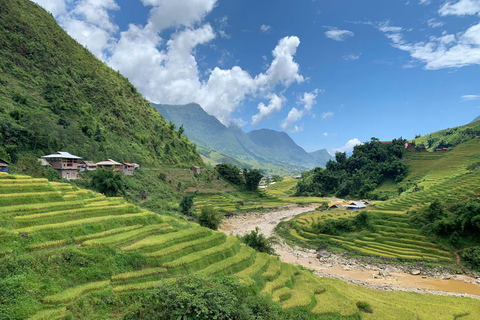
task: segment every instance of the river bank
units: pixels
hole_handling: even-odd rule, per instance
[[[275,248],[276,252],[279,256],[281,261],[300,265],[310,269],[319,276],[329,277],[343,280],[349,283],[360,285],[373,289],[379,290],[419,292],[450,296],[469,297],[480,299],[480,280],[466,275],[450,274],[443,272],[436,272],[422,267],[421,262],[418,266],[402,265],[390,265],[386,263],[379,263],[371,264],[356,258],[352,258],[347,255],[334,254],[325,250],[319,251],[296,247],[292,248],[281,241]],[[219,230],[227,234],[243,235],[258,227],[263,234],[268,237],[273,235],[276,225],[282,221],[291,219],[300,214],[314,210],[315,206],[300,207],[296,206],[285,206],[276,211],[265,213],[251,213],[237,216],[226,219]]]

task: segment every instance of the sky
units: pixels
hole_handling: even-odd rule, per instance
[[[352,147],[373,137],[385,140],[402,137],[409,139],[439,130],[466,124],[480,114],[480,0],[334,0],[46,0],[33,0],[51,12],[65,31],[108,65],[128,78],[148,100],[156,103],[173,104],[199,103],[206,112],[215,116],[224,124],[241,126],[244,131],[266,128],[288,132],[294,141],[309,152],[325,148],[330,151],[351,151]]]

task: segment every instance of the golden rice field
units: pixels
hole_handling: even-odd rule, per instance
[[[31,294],[35,302],[29,319],[65,319],[72,304],[93,293],[110,292],[125,294],[156,288],[185,274],[198,273],[209,275],[234,274],[247,285],[256,286],[264,294],[271,297],[286,309],[305,307],[314,314],[333,314],[371,319],[453,319],[462,313],[462,319],[480,319],[480,301],[467,298],[456,298],[410,293],[375,291],[347,284],[338,280],[318,277],[306,270],[281,262],[275,257],[256,252],[240,243],[238,239],[199,226],[195,224],[160,215],[131,206],[117,198],[110,199],[90,191],[69,189],[66,185],[50,183],[46,181],[2,174],[0,178],[0,190],[19,181],[27,187],[30,181],[37,188],[44,187],[46,194],[33,194],[26,188],[25,196],[18,196],[18,189],[10,196],[6,190],[0,206],[1,231],[0,236],[0,264],[30,255],[43,255],[47,261],[74,249],[87,255],[96,250],[110,250],[147,261],[135,271],[93,275],[85,283],[73,283],[66,281],[58,281],[52,286],[25,288],[27,295]],[[357,306],[358,301],[368,301],[374,310],[372,314],[361,313]],[[81,272],[88,273],[88,267]],[[381,232],[388,233],[388,228]]]

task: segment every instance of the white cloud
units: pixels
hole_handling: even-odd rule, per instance
[[[358,60],[360,58],[361,54],[362,53],[358,54],[355,54],[351,53],[351,54],[343,56],[344,60],[351,61]]]
[[[219,35],[227,36],[224,30],[227,26],[227,16],[214,21],[219,24],[219,31],[215,32],[210,24],[201,24],[204,17],[213,10],[218,0],[140,0],[145,6],[150,7],[149,18],[145,25],[130,24],[127,30],[120,32],[109,15],[111,11],[119,8],[114,0],[80,0],[75,2],[67,1],[74,4],[66,7],[69,11],[65,11],[65,0],[36,0],[41,4],[58,13],[57,19],[70,35],[86,46],[99,58],[128,78],[147,99],[157,103],[182,104],[196,101],[209,113],[215,116],[223,123],[227,125],[232,122],[241,124],[243,120],[232,118],[232,113],[248,98],[270,99],[279,91],[284,90],[294,83],[302,83],[305,79],[300,73],[300,67],[294,59],[300,41],[297,36],[282,37],[272,52],[273,58],[267,65],[265,72],[255,75],[251,75],[237,65],[228,70],[213,66],[207,74],[199,70],[196,54],[196,47],[209,43]],[[230,56],[228,52],[224,52],[218,61],[221,66]],[[273,100],[274,105],[265,106],[267,111],[276,111],[280,105]],[[171,34],[163,39],[160,35],[166,28],[173,28]],[[257,122],[269,114],[263,108]]]
[[[358,145],[362,144],[360,140],[358,138],[354,138],[354,139],[349,140],[343,147],[335,149],[332,150],[335,152],[344,152],[351,153],[356,145]]]
[[[339,134],[337,133],[332,133],[324,132],[322,135],[326,137],[332,136],[336,136]]]
[[[267,25],[264,25],[264,24],[260,26],[260,29],[261,31],[266,33],[267,32],[271,30],[271,26]]]
[[[414,60],[424,63],[427,70],[434,70],[446,68],[457,68],[475,64],[480,64],[480,23],[472,26],[465,31],[455,34],[449,34],[445,33],[438,37],[430,37],[427,42],[408,43],[404,38],[402,32],[403,28],[390,26],[388,21],[377,26],[379,30],[385,33],[388,38],[392,41],[391,45],[396,48],[408,52]]]
[[[196,23],[201,21],[208,13],[212,11],[216,4],[217,0],[194,0],[196,1],[188,0],[140,0],[146,6],[151,6],[149,21],[147,27],[159,32],[170,27],[178,27],[182,26],[191,27]]]
[[[300,126],[293,126],[293,124],[301,120],[306,114],[310,114],[313,106],[316,104],[316,99],[319,93],[323,92],[322,90],[316,89],[311,92],[305,92],[298,100],[296,104],[303,105],[303,109],[298,109],[295,107],[292,108],[285,119],[282,121],[281,126],[283,130],[291,132],[296,132],[303,131],[303,124]],[[313,119],[316,115],[312,115]]]
[[[323,113],[321,118],[323,119],[321,120],[325,120],[331,117],[333,117],[334,113],[330,111],[329,112]]]
[[[443,22],[439,21],[434,18],[427,20],[428,27],[429,25],[432,28],[438,28],[443,26],[444,24]]]
[[[33,0],[33,2],[35,2],[44,8],[55,16],[57,16],[66,12],[66,5],[65,0]]]
[[[422,5],[429,5],[431,2],[431,0],[421,0],[418,2]]]
[[[441,16],[454,15],[462,16],[469,15],[476,15],[476,14],[480,15],[480,0],[460,0],[456,1],[448,1],[439,9],[439,13]]]
[[[461,95],[461,100],[464,101],[469,101],[480,100],[480,95],[463,95],[462,97]]]
[[[327,27],[331,29],[330,30],[325,32],[325,35],[326,37],[336,41],[344,41],[348,38],[354,36],[354,34],[352,31],[346,30],[341,30],[334,27]]]
[[[284,103],[285,103],[286,99],[275,94],[272,94],[268,97],[271,99],[267,107],[262,101],[257,107],[259,111],[256,115],[252,116],[252,125],[256,126],[262,120],[269,117],[275,112],[277,112],[281,110]]]

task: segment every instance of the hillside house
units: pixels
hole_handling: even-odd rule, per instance
[[[8,162],[0,158],[0,172],[8,172],[8,168],[7,168],[9,164]]]
[[[97,168],[110,169],[114,170],[112,171],[121,172],[123,167],[123,165],[122,164],[111,159],[106,159],[106,160],[96,163]]]
[[[135,167],[134,164],[127,163],[123,163],[122,166],[122,171],[124,175],[129,176],[133,176],[133,172]]]
[[[329,209],[341,208],[345,207],[341,204],[334,204],[330,206],[329,205]]]
[[[408,142],[406,142],[405,145],[405,149],[411,150],[415,150],[416,149],[416,145],[412,144],[411,144]]]
[[[87,171],[94,171],[97,169],[97,165],[92,161],[81,161],[79,165],[79,170],[80,172]]]
[[[140,169],[140,165],[136,163],[133,163],[134,167],[134,170],[139,170]]]
[[[58,171],[62,178],[69,180],[74,179],[78,179],[78,174],[79,170],[78,167],[78,163],[82,158],[71,154],[67,152],[57,152],[50,155],[40,157],[47,161],[54,169]]]
[[[385,144],[392,144],[392,141],[380,141],[380,143]]]
[[[439,152],[443,152],[448,151],[448,148],[438,148],[434,151]]]
[[[348,205],[346,206],[347,208],[347,210],[354,210],[365,209],[367,207],[364,203],[360,201],[355,201],[357,202],[352,202]]]
[[[201,172],[200,167],[195,166],[191,166],[193,167],[190,167],[190,170],[195,173],[198,174],[202,173]]]

